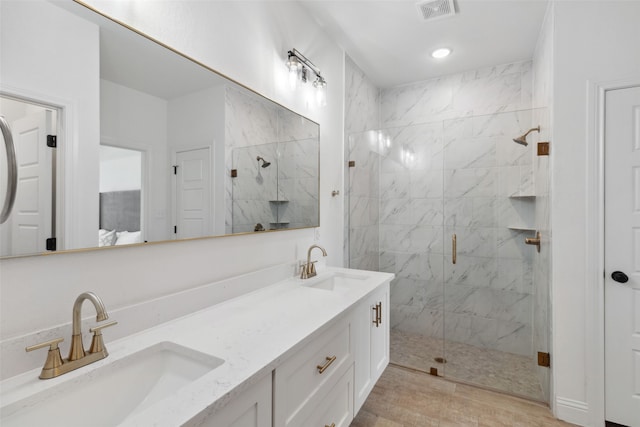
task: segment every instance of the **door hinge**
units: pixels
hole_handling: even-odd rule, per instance
[[[231,169],[231,174],[229,175],[233,178],[237,177],[238,176],[237,171],[237,169]]]
[[[46,241],[46,250],[49,251],[56,251],[57,249],[57,244],[55,236],[54,238],[47,238]]]
[[[174,234],[177,234],[177,226],[174,226]]]
[[[542,352],[538,352],[538,366],[546,367],[550,367],[550,354],[548,353]]]
[[[53,148],[57,148],[57,136],[55,135],[47,135],[47,146]]]
[[[438,376],[438,369],[433,367],[430,367],[430,369],[429,374],[433,376]]]
[[[177,174],[178,165],[173,165],[172,168],[173,166],[173,171],[174,175],[178,175]]]
[[[348,163],[348,167],[355,167],[355,161],[349,161]]]

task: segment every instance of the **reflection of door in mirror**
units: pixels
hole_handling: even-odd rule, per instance
[[[15,201],[10,216],[0,227],[0,256],[14,256],[55,250],[55,193],[55,147],[48,147],[47,136],[56,134],[58,112],[55,108],[31,103],[14,98],[0,97],[0,115],[4,116],[11,130],[15,151],[15,158],[17,170],[17,180]],[[7,152],[4,145],[0,148],[0,203],[3,203],[9,191],[7,171],[8,165]]]
[[[145,242],[144,231],[144,178],[143,174],[144,166],[144,152],[132,149],[105,145],[100,145],[99,230],[97,236],[98,246],[110,246]]]
[[[211,169],[210,152],[209,147],[180,151],[176,151],[174,167],[175,189],[175,215],[176,221],[174,231],[175,238],[179,239],[200,237],[211,235]]]

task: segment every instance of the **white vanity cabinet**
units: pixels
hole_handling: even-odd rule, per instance
[[[228,404],[218,411],[212,414],[204,413],[190,420],[185,426],[194,427],[272,427],[272,375],[268,374],[257,383],[231,400]]]
[[[390,335],[389,316],[389,282],[386,282],[371,295],[359,304],[354,311],[353,317],[355,370],[355,414],[359,410],[389,362],[389,339]]]
[[[350,316],[335,321],[315,339],[283,362],[274,372],[274,426],[285,427],[319,425],[341,425],[348,426],[353,417],[353,393],[347,390],[353,390],[353,336]]]

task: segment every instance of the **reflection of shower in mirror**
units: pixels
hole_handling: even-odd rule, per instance
[[[266,168],[271,165],[271,163],[267,161],[262,157],[261,156],[257,156],[257,160],[258,162],[262,160],[263,164],[261,166],[262,168]]]

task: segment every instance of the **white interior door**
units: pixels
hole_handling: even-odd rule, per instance
[[[16,198],[13,212],[11,216],[11,254],[15,255],[39,253],[46,251],[46,239],[51,237],[52,219],[52,149],[47,146],[47,134],[51,134],[52,120],[50,111],[41,111],[16,120],[12,124],[12,130],[15,146],[18,170],[18,178]]]
[[[605,377],[606,420],[629,426],[640,426],[640,87],[609,91],[606,96],[605,137]]]
[[[211,180],[209,148],[204,148],[176,152],[176,210],[177,224],[176,237],[180,239],[206,236],[211,235]]]

